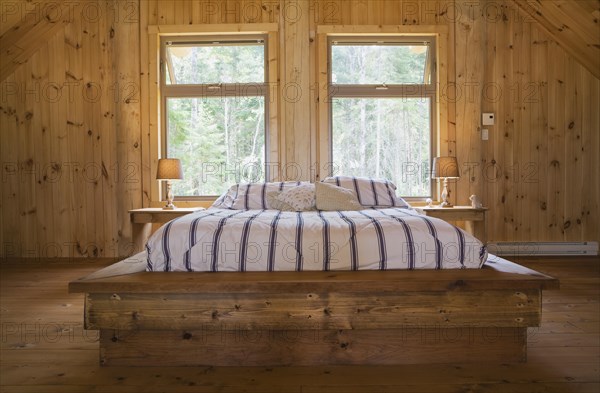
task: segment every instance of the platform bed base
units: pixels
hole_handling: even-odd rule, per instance
[[[106,366],[301,366],[324,365],[389,365],[431,363],[512,362],[526,362],[526,328],[454,328],[416,327],[401,329],[363,330],[306,330],[196,331],[144,330],[123,331],[101,330],[100,339],[100,364]]]
[[[143,273],[143,259],[130,258],[69,284],[71,292],[85,292],[85,328],[100,331],[100,364],[106,366],[234,366],[383,365],[428,363],[511,362],[526,362],[527,328],[539,326],[541,319],[541,290],[558,287],[558,280],[499,258],[490,259],[482,270],[438,271],[224,273]]]

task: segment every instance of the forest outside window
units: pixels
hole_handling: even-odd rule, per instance
[[[193,199],[221,194],[228,183],[263,181],[266,177],[266,118],[268,98],[265,36],[243,36],[224,37],[163,37],[161,41],[161,82],[162,156],[181,159],[184,172],[184,180],[173,183],[173,191],[177,199]]]
[[[432,188],[429,175],[429,164],[435,148],[436,106],[435,40],[433,36],[413,37],[386,36],[382,37],[329,37],[330,78],[331,116],[331,154],[334,170],[340,174],[390,179],[398,185],[399,191],[403,196],[419,198],[432,196]]]

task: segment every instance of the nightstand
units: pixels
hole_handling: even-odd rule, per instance
[[[195,207],[193,208],[178,208],[170,210],[159,208],[150,208],[134,209],[129,211],[132,227],[132,240],[134,248],[134,252],[138,252],[143,250],[148,238],[153,233],[152,228],[153,224],[163,224],[175,218],[205,209],[201,207]]]
[[[451,208],[431,207],[415,207],[416,210],[425,214],[425,215],[442,219],[446,221],[465,221],[465,230],[474,236],[485,244],[487,240],[485,229],[486,229],[486,212],[489,208],[475,208],[468,206],[455,206]]]

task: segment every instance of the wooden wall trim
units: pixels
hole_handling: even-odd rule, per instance
[[[216,34],[229,34],[233,33],[240,34],[252,34],[274,32],[279,31],[279,25],[276,23],[245,23],[241,24],[196,24],[164,25],[148,25],[148,34],[171,35],[195,35],[207,33]]]
[[[150,119],[148,110],[150,103],[149,97],[150,79],[150,65],[148,61],[149,43],[147,30],[149,15],[148,1],[139,1],[139,37],[140,41],[139,45],[140,67],[140,139],[141,151],[140,174],[142,186],[142,195],[141,208],[150,207],[151,182],[150,125]]]
[[[440,34],[447,34],[448,30],[448,26],[444,25],[319,25],[317,28],[317,34],[338,35],[352,35],[356,34],[367,35],[400,35],[398,34],[407,35]]]
[[[285,115],[280,119],[281,133],[285,137],[281,146],[284,156],[280,179],[294,181],[311,179],[311,169],[314,158],[311,148],[311,142],[313,130],[311,130],[311,118],[314,114],[310,100],[310,33],[309,0],[296,0],[292,1],[282,0],[283,10],[293,7],[297,7],[302,11],[294,15],[281,14],[280,21],[281,28],[280,67],[280,84],[282,92],[281,101],[281,112]]]
[[[268,70],[269,74],[268,78],[269,86],[269,91],[267,109],[268,138],[266,149],[268,149],[268,155],[270,163],[281,163],[280,153],[281,149],[279,143],[281,134],[279,121],[280,115],[280,82],[280,69],[279,60],[280,56],[279,33],[277,30],[267,30],[268,37],[267,42]],[[275,181],[279,179],[279,174],[271,172],[267,174],[270,178],[265,180]]]

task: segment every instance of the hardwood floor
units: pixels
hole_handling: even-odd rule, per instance
[[[368,393],[429,392],[433,393],[542,392],[600,392],[600,257],[555,258],[508,258],[561,280],[561,290],[544,291],[542,327],[529,330],[528,362],[496,365],[482,364],[454,364],[371,367],[339,367],[225,368],[202,367],[102,368],[98,366],[98,334],[94,331],[85,331],[82,325],[83,295],[67,293],[67,283],[113,262],[106,259],[57,261],[36,259],[0,260],[1,349],[0,354],[0,392],[65,392],[126,392],[321,393]]]

